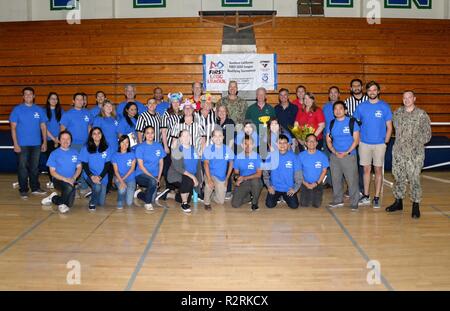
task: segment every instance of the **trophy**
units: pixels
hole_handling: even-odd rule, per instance
[[[267,127],[267,123],[270,119],[270,116],[262,116],[257,119],[262,123],[264,127]]]

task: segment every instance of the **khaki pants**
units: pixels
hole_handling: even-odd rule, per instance
[[[214,189],[211,188],[205,180],[204,200],[204,204],[209,206],[211,202],[211,198],[213,198],[215,202],[219,204],[223,204],[225,200],[226,190],[227,192],[227,186],[225,183],[225,181],[221,181],[214,176],[211,176],[214,183]]]

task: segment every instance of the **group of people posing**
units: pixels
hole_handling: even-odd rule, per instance
[[[431,139],[430,121],[427,113],[416,107],[414,91],[404,91],[403,104],[393,115],[388,103],[380,99],[380,85],[374,81],[367,82],[364,95],[362,81],[356,78],[350,82],[350,97],[341,102],[339,87],[329,87],[329,101],[319,108],[313,94],[301,85],[296,88],[296,101],[289,102],[289,90],[279,89],[279,103],[274,107],[267,103],[267,91],[263,88],[256,89],[256,103],[248,106],[246,101],[238,96],[238,83],[230,80],[227,95],[216,101],[210,94],[203,94],[202,82],[192,83],[192,95],[186,97],[179,93],[169,93],[165,102],[162,88],[155,88],[152,96],[145,104],[136,100],[136,88],[129,84],[124,89],[125,100],[116,106],[101,90],[96,93],[96,105],[91,108],[87,106],[87,96],[83,93],[73,94],[73,109],[63,111],[57,92],[49,93],[45,107],[36,106],[34,88],[23,88],[23,103],[15,107],[10,115],[11,131],[15,151],[18,155],[18,171],[19,191],[22,198],[27,198],[30,188],[33,195],[47,195],[40,187],[38,163],[41,153],[46,153],[50,187],[59,190],[41,200],[44,206],[57,205],[61,213],[68,212],[78,196],[90,197],[88,208],[92,211],[104,204],[107,193],[117,190],[117,207],[140,205],[152,211],[157,200],[175,199],[186,213],[191,212],[190,201],[198,199],[203,201],[205,210],[211,210],[211,202],[222,204],[229,199],[235,209],[249,203],[252,210],[257,210],[263,187],[267,188],[265,206],[272,209],[283,202],[291,208],[312,206],[321,207],[324,187],[333,187],[333,199],[329,206],[333,208],[344,206],[344,196],[348,195],[351,209],[355,211],[362,205],[370,205],[379,209],[385,153],[395,127],[396,139],[393,147],[394,203],[385,209],[389,212],[402,210],[408,180],[411,187],[412,217],[420,218],[419,203],[421,199],[420,174],[424,159],[424,144]],[[296,137],[292,130],[295,126],[307,125],[313,130],[304,137]],[[372,166],[375,173],[375,190],[370,200],[370,189]]]

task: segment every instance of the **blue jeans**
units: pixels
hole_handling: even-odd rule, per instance
[[[120,184],[116,178],[114,181],[117,187],[118,196],[117,199],[117,205],[121,207],[123,206],[125,200],[127,206],[131,206],[133,202],[134,194],[136,187],[136,181],[134,180],[126,181],[126,188],[124,189],[120,189]]]
[[[87,179],[87,183],[88,183],[92,190],[92,193],[91,198],[89,204],[92,205],[97,206],[97,205],[101,206],[105,204],[107,185],[105,184],[97,184],[93,183],[91,179]]]
[[[277,202],[281,196],[283,198],[289,207],[293,209],[298,208],[299,204],[297,194],[292,195],[294,196],[289,196],[288,197],[287,192],[281,192],[275,191],[275,194],[273,194],[267,193],[266,201],[265,203],[268,208],[274,208],[277,204]]]
[[[54,183],[55,189],[60,190],[62,194],[58,195],[57,195],[52,198],[52,202],[56,205],[59,205],[64,204],[71,208],[73,205],[75,198],[75,187],[63,181],[54,178]]]
[[[38,169],[41,150],[41,146],[20,146],[21,151],[18,155],[18,170],[19,192],[29,192],[28,181],[30,185],[31,191],[34,191],[40,189],[39,176],[39,171]]]
[[[137,197],[141,200],[145,202],[145,204],[149,204],[155,202],[157,191],[157,180],[153,177],[143,174],[139,174],[141,175],[136,176],[136,182],[139,186],[146,187],[146,189],[145,193],[140,192]]]
[[[78,180],[79,188],[80,190],[84,190],[88,188],[88,184],[87,180],[83,177],[83,174],[81,174]],[[79,154],[81,150],[84,145],[85,144],[73,144],[72,143],[71,148],[78,151]]]

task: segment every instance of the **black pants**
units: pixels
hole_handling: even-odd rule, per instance
[[[40,189],[39,176],[39,169],[38,169],[41,150],[41,146],[21,146],[21,152],[17,154],[18,156],[18,170],[19,192],[29,192],[29,184],[31,188],[31,192]]]
[[[272,208],[276,206],[278,201],[281,196],[290,208],[294,208],[292,209],[298,208],[299,203],[298,199],[297,194],[292,195],[294,196],[289,196],[288,197],[287,192],[280,192],[276,191],[273,195],[269,193],[267,193],[266,201],[266,205],[268,208]]]
[[[320,207],[322,203],[323,191],[322,185],[319,185],[313,189],[312,190],[307,188],[302,183],[301,188],[300,201],[300,205],[303,207],[307,207],[311,205],[316,208]]]
[[[162,173],[164,177],[166,184],[166,188],[172,190],[173,190],[177,187],[169,182],[167,179],[168,171],[170,167],[172,162],[171,159],[171,155],[170,153],[166,155],[163,160],[163,171]]]
[[[57,190],[61,191],[61,195],[57,195],[52,198],[52,202],[56,205],[66,204],[68,207],[72,207],[75,199],[75,194],[76,190],[75,186],[70,185],[70,184],[55,178],[53,180],[54,185]]]
[[[193,180],[189,177],[183,174],[181,183],[179,182],[173,183],[172,185],[179,189],[179,193],[176,194],[176,198],[175,198],[177,202],[182,203],[181,194],[189,193],[187,194],[189,194],[187,202],[190,202],[192,194],[194,188],[194,184]]]

